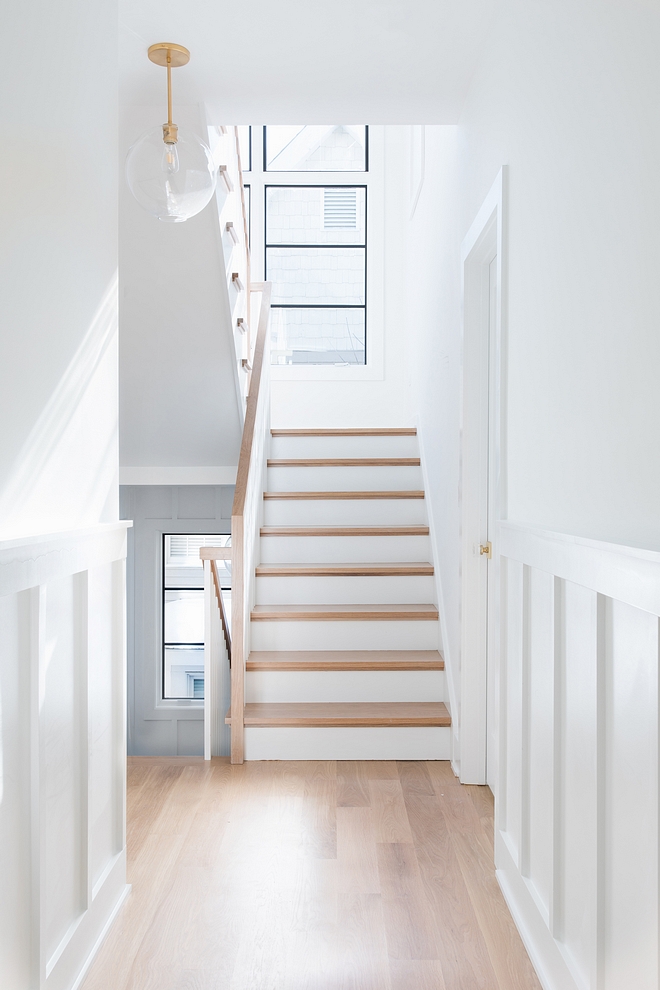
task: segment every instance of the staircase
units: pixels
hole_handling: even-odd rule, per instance
[[[412,429],[368,430],[273,430],[256,573],[256,603],[251,613],[251,649],[245,666],[245,759],[449,759],[450,719],[445,703],[444,663],[439,647],[439,624],[416,431]]]

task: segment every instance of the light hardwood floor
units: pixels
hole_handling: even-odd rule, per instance
[[[134,758],[129,761],[128,806],[129,879],[133,890],[93,963],[80,990],[541,990],[493,874],[493,802],[488,788],[460,785],[446,762],[265,762],[231,766],[224,760]]]

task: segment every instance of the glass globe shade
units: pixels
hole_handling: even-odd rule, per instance
[[[217,173],[209,147],[193,133],[179,128],[177,144],[164,144],[162,126],[157,126],[147,132],[130,147],[126,160],[126,177],[130,190],[140,205],[158,219],[168,222],[182,222],[199,213],[209,202],[215,189]]]

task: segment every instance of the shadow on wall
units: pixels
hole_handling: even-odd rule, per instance
[[[4,489],[0,494],[1,540],[42,533],[82,528],[118,519],[117,346],[118,309],[117,298],[117,271],[104,294],[87,333],[16,459]]]

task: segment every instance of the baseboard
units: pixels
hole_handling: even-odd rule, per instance
[[[81,916],[67,937],[64,945],[53,953],[46,967],[48,975],[42,985],[43,990],[77,990],[127,896],[131,886],[126,884],[126,857],[124,849],[114,859],[107,875],[93,898],[89,907]]]
[[[124,903],[131,891],[131,884],[126,884],[104,926],[97,938],[84,963],[77,978],[70,990],[78,990],[82,983],[95,957],[106,937]]]
[[[523,878],[518,871],[503,839],[499,835],[496,839],[496,876],[510,912],[518,930],[540,982],[544,990],[584,990],[583,984],[571,972],[561,948],[550,932]]]

